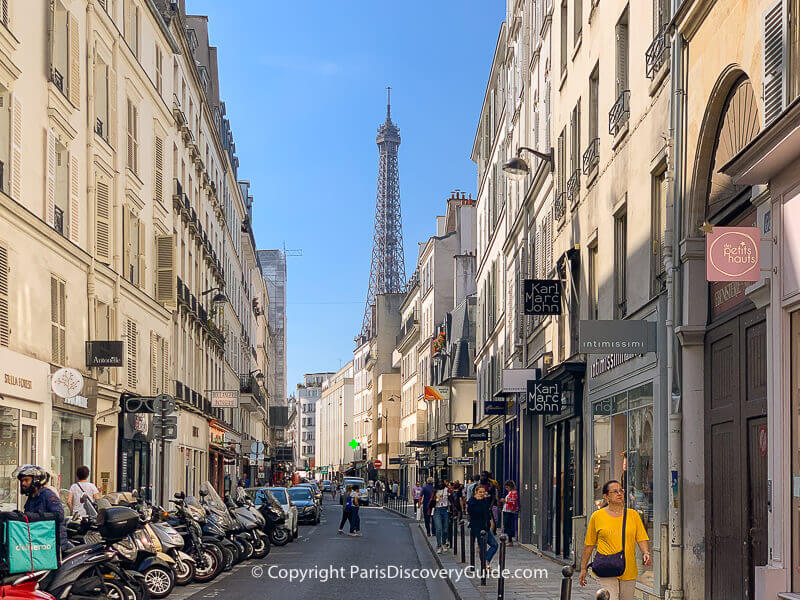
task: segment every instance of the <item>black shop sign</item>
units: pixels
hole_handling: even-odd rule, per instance
[[[109,341],[88,341],[85,343],[86,357],[86,367],[118,367],[123,365],[123,341]]]
[[[561,282],[558,280],[525,279],[524,284],[524,315],[561,315]]]
[[[562,409],[562,392],[560,382],[552,380],[532,380],[527,382],[527,408],[529,412],[533,414],[554,415],[560,414]]]

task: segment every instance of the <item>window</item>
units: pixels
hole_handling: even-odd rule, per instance
[[[562,78],[566,72],[568,61],[568,15],[567,0],[562,0],[561,7],[561,13],[560,48],[560,55],[561,72]]]
[[[651,295],[656,295],[664,289],[666,284],[664,259],[666,220],[667,213],[666,200],[667,196],[666,181],[666,171],[662,170],[659,174],[653,176],[652,183],[652,212],[651,241],[652,249],[651,272]]]
[[[62,235],[66,237],[68,235],[69,201],[67,157],[67,153],[65,148],[57,143],[54,148],[55,153],[54,172],[52,175],[54,188],[54,228]],[[48,186],[51,183],[48,176]],[[49,160],[48,162],[48,170],[50,169]]]
[[[628,72],[629,68],[628,61],[629,44],[628,35],[628,9],[627,6],[616,26],[616,95],[618,99],[624,92],[629,90]]]
[[[568,186],[569,197],[573,201],[577,201],[579,195],[580,187],[579,179],[581,154],[580,143],[580,129],[581,125],[580,120],[581,115],[580,106],[580,98],[572,111],[570,119],[570,180]]]
[[[109,67],[99,60],[95,63],[94,72],[94,88],[95,118],[94,131],[108,142],[110,125],[109,112]]]
[[[594,320],[598,319],[598,248],[596,240],[589,246],[588,251],[588,320]]]
[[[58,365],[64,365],[66,361],[66,311],[65,282],[54,277],[51,277],[51,363]]]
[[[590,144],[594,140],[599,137],[598,129],[599,115],[599,62],[595,67],[590,77],[589,86],[589,140]]]
[[[653,539],[654,516],[653,493],[654,483],[653,472],[654,468],[653,439],[654,422],[653,407],[653,384],[650,383],[593,403],[594,477],[594,499],[595,509],[600,508],[602,486],[607,480],[614,479],[621,481],[627,495],[628,507],[638,512],[651,540]],[[639,571],[639,581],[649,586],[653,585],[653,566],[644,567],[640,554],[637,558]]]
[[[156,89],[159,94],[163,94],[163,54],[161,48],[156,44],[155,51],[155,83]]]
[[[138,109],[135,105],[132,100],[128,99],[127,104],[127,160],[126,165],[133,173],[138,174]]]
[[[138,8],[135,4],[134,0],[125,0],[123,13],[124,25],[124,37],[133,54],[138,57],[138,40],[139,18]]]
[[[574,22],[574,44],[578,45],[577,44],[580,39],[582,31],[583,9],[583,4],[582,0],[573,0]]]
[[[50,80],[60,92],[66,96],[68,92],[69,42],[68,38],[69,14],[59,2],[52,2],[50,6],[50,17],[52,25],[52,35],[50,45],[51,62],[50,67]]]
[[[614,240],[615,255],[614,258],[615,318],[620,319],[625,317],[627,313],[627,283],[626,279],[627,273],[627,216],[624,210],[615,217]]]
[[[144,287],[145,249],[146,244],[144,238],[144,225],[134,213],[127,209],[123,209],[123,252],[124,256],[123,267],[123,275],[129,282],[140,287]]]

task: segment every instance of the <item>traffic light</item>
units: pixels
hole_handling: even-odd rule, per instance
[[[362,448],[362,460],[365,461],[367,460],[367,450],[366,448]]]

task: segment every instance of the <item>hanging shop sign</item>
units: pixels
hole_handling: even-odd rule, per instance
[[[401,457],[390,457],[389,459],[389,463],[390,465],[397,464],[403,464],[403,458]]]
[[[52,375],[51,384],[51,389],[53,393],[62,398],[72,398],[79,395],[83,389],[84,385],[84,380],[82,374],[74,368],[60,368]]]
[[[424,400],[449,400],[450,396],[450,391],[449,386],[424,386]]]
[[[462,423],[447,423],[446,426],[448,432],[455,436],[465,436],[469,428],[469,423],[464,422]]]
[[[540,374],[539,369],[504,369],[502,373],[502,389],[495,394],[495,397],[504,396],[508,396],[511,400],[517,394],[526,394],[528,381],[538,379]]]
[[[524,282],[524,315],[561,315],[561,282],[558,280],[525,279]]]
[[[85,343],[86,363],[86,367],[119,367],[123,366],[124,354],[123,341],[103,340],[105,341],[88,341]]]
[[[560,382],[553,380],[541,380],[537,381],[529,381],[527,391],[527,408],[530,413],[535,414],[546,414],[551,415],[556,414],[560,414],[562,409],[562,392]]]
[[[469,430],[467,435],[468,441],[488,441],[489,437],[489,430],[485,428],[474,428]]]
[[[506,413],[507,407],[506,400],[505,399],[501,400],[484,400],[484,414],[489,415],[502,415]]]
[[[211,404],[211,408],[238,408],[239,404],[239,390],[210,390]]]
[[[761,278],[760,266],[760,229],[756,227],[713,227],[712,231],[706,234],[706,256],[707,280],[711,282],[718,281],[740,281],[755,282]]]
[[[225,431],[213,425],[209,427],[210,440],[211,444],[222,447],[224,444]]]
[[[470,465],[473,463],[473,457],[465,456],[460,457],[447,457],[447,466]]]
[[[76,396],[66,398],[62,398],[53,393],[52,396],[52,407],[59,409],[66,410],[87,415],[93,415],[96,413],[97,395],[97,380],[85,376],[83,390]]]
[[[579,330],[579,352],[590,354],[605,354],[617,352],[623,352],[640,354],[657,351],[657,322],[649,321],[630,319],[632,320],[581,320]]]

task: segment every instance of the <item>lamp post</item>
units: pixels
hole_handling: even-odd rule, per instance
[[[530,168],[525,160],[521,156],[523,150],[527,151],[543,161],[549,162],[551,173],[554,169],[553,147],[551,147],[548,153],[545,153],[523,146],[518,148],[516,155],[504,163],[502,167],[503,172],[510,178],[516,180],[524,179],[530,172]]]

